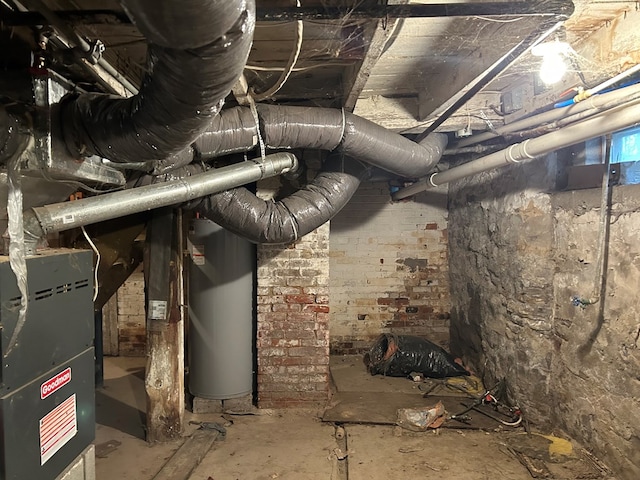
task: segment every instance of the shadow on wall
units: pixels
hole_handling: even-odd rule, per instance
[[[453,307],[451,312],[450,327],[450,351],[453,356],[462,358],[465,364],[481,378],[484,376],[484,365],[485,357],[482,346],[481,328],[482,320],[480,317],[481,307],[481,301],[479,291],[471,284],[467,284],[467,289],[469,301],[469,307],[465,310],[469,312],[469,318],[464,315],[464,310]]]
[[[448,196],[448,192],[442,191],[427,190],[413,197],[411,197],[414,202],[421,204],[425,206],[445,210],[447,209]]]
[[[360,227],[370,221],[370,219],[385,209],[391,201],[390,193],[384,202],[366,202],[366,215],[362,210],[362,205],[364,202],[353,201],[357,200],[359,195],[362,195],[365,188],[370,188],[375,182],[370,182],[359,185],[360,186],[351,199],[335,216],[341,216],[348,215],[349,221],[344,220],[332,223],[330,227],[332,232],[340,232],[349,231]],[[380,182],[381,186],[384,183]]]
[[[370,221],[372,217],[374,217],[388,207],[390,203],[401,205],[404,203],[414,203],[434,208],[445,210],[447,209],[448,193],[445,191],[426,191],[404,200],[392,202],[389,191],[387,195],[377,194],[381,198],[385,201],[367,202],[366,207],[366,214],[362,214],[362,202],[357,201],[358,195],[363,195],[363,190],[377,184],[381,185],[375,192],[379,192],[387,188],[389,182],[369,182],[361,185],[351,200],[337,215],[350,215],[349,216],[349,222],[342,221],[336,222],[331,224],[331,230],[335,232],[349,231],[359,227]],[[352,211],[353,214],[348,214]]]
[[[451,183],[449,190],[449,208],[466,207],[469,203],[490,200],[502,199],[507,196],[521,192],[524,184],[529,191],[548,192],[556,189],[558,173],[558,164],[555,154],[551,154],[543,159],[538,159],[526,164],[507,167],[500,170],[486,172]],[[472,187],[472,193],[464,192],[468,186]]]

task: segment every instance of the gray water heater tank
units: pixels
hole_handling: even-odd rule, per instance
[[[193,219],[189,232],[190,267],[189,278],[189,327],[188,332],[189,372],[189,390],[196,397],[221,400],[245,396],[253,391],[253,325],[255,246],[211,221],[206,219]]]

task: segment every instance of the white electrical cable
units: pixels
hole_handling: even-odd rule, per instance
[[[250,109],[251,112],[256,125],[256,129],[258,142],[260,149],[261,159],[264,163],[266,156],[266,148],[264,140],[261,133],[260,126],[259,118],[256,105],[254,98],[249,94],[247,97]]]
[[[347,66],[352,66],[355,64],[352,62],[324,62],[316,64],[307,66],[295,67],[288,69],[292,72],[299,72],[306,71],[318,68],[328,67]],[[245,65],[244,69],[255,71],[263,71],[267,72],[272,71],[283,71],[287,70],[287,67],[269,67],[257,65]]]
[[[518,21],[523,20],[524,17],[520,17],[511,19],[496,19],[488,17],[482,16],[477,16],[477,15],[472,17],[472,18],[490,22],[499,23],[510,23]]]
[[[95,302],[97,298],[99,292],[98,273],[98,269],[100,264],[101,256],[99,251],[94,243],[91,239],[86,231],[84,226],[80,226],[85,238],[90,245],[94,253],[96,254],[97,258],[94,273],[94,290],[93,301]]]
[[[271,97],[281,89],[288,79],[294,68],[300,54],[303,38],[303,21],[300,20],[295,22],[297,26],[296,31],[296,44],[290,56],[285,70],[283,71],[278,80],[273,86],[263,93],[257,93],[251,89],[251,96],[258,102]],[[296,5],[300,8],[300,1],[296,0]]]

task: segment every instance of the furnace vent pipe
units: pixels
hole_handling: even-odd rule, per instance
[[[261,132],[266,146],[273,149],[294,148],[318,149],[341,152],[350,157],[406,178],[419,178],[425,176],[441,158],[447,143],[447,135],[434,132],[418,143],[351,113],[336,109],[308,107],[257,105],[258,118]],[[236,107],[221,112],[208,129],[194,143],[197,152],[205,159],[240,151],[250,150],[257,144],[258,132],[254,117],[248,107]]]
[[[602,114],[550,133],[512,145],[506,149],[500,151],[440,173],[435,173],[428,178],[401,190],[392,195],[393,200],[403,199],[428,189],[486,171],[511,164],[525,162],[554,151],[592,138],[604,135],[636,125],[640,123],[640,104],[636,104],[608,111]]]
[[[472,145],[504,135],[534,127],[559,120],[567,116],[582,113],[593,109],[596,114],[598,109],[605,108],[612,102],[621,102],[640,93],[640,83],[630,86],[609,92],[593,96],[587,100],[568,106],[547,111],[540,114],[518,120],[503,126],[496,127],[494,130],[485,132],[462,139],[453,146],[454,150]]]
[[[283,174],[298,167],[296,157],[290,153],[283,152],[270,155],[260,161],[247,161],[172,181],[87,198],[79,200],[32,208],[24,213],[25,237],[36,240],[51,232],[56,232],[162,207],[190,201],[214,193],[230,189],[262,179]]]
[[[68,148],[75,156],[94,154],[115,162],[139,162],[164,159],[184,150],[211,122],[218,113],[223,101],[241,74],[249,54],[255,23],[255,0],[187,0],[179,2],[159,2],[152,0],[124,0],[124,7],[136,25],[149,41],[148,52],[148,72],[138,94],[126,99],[99,94],[83,94],[70,96],[62,104],[63,135]]]

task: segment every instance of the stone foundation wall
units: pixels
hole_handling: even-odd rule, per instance
[[[605,295],[594,305],[576,305],[573,298],[594,299],[600,218],[600,193],[599,189],[554,193],[557,163],[554,155],[546,159],[457,182],[450,186],[449,224],[452,313],[452,353],[463,356],[483,376],[488,385],[499,379],[506,378],[512,402],[518,403],[532,423],[549,430],[563,430],[603,459],[624,480],[640,478],[640,429],[636,420],[640,412],[640,372],[639,327],[640,306],[636,292],[640,286],[640,186],[614,187],[610,238],[608,242]]]

